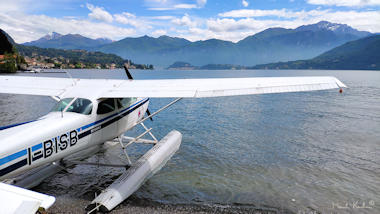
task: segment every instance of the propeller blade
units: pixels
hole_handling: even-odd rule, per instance
[[[126,65],[124,63],[124,66],[125,72],[128,78],[128,79],[133,80],[133,78]]]
[[[146,112],[149,117],[151,114],[148,108]],[[150,120],[153,121],[152,117],[151,116]]]
[[[125,72],[128,78],[128,79],[133,80],[133,78],[131,74],[128,69],[126,64],[124,64],[124,66]],[[151,114],[148,108],[146,112],[149,117]],[[152,120],[154,119],[150,118],[151,121],[154,121]]]

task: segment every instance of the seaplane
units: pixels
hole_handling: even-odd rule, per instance
[[[162,111],[184,98],[202,98],[275,93],[338,89],[340,93],[347,86],[334,77],[325,76],[301,77],[224,78],[194,79],[169,79],[135,80],[125,66],[127,78],[122,80],[118,79],[94,79],[58,78],[34,76],[26,76],[4,75],[0,76],[0,93],[49,96],[58,102],[51,111],[42,117],[31,121],[0,127],[0,195],[1,213],[29,213],[44,212],[55,203],[55,197],[29,190],[39,184],[48,177],[53,175],[61,170],[76,164],[96,164],[82,161],[85,159],[110,146],[120,146],[121,153],[125,154],[127,165],[123,165],[127,170],[104,190],[85,208],[89,213],[110,211],[136,191],[148,179],[163,167],[179,148],[182,140],[182,134],[175,130],[170,131],[166,136],[159,140],[152,134],[152,128],[148,128],[144,123]],[[128,146],[135,143],[143,143],[152,144],[152,148],[134,162],[128,157]],[[148,111],[149,98],[172,98],[173,100],[152,114]],[[124,136],[127,131],[141,125],[145,131],[135,137]],[[106,166],[121,167],[116,164],[102,164]]]

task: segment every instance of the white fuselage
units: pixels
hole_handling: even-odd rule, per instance
[[[146,98],[138,98],[126,106],[118,106],[115,98],[115,110],[99,115],[97,111],[99,100],[92,100],[92,111],[87,115],[72,112],[60,111],[52,112],[34,121],[1,130],[0,133],[0,180],[12,177],[31,169],[42,165],[56,161],[90,147],[95,146],[117,137],[132,127],[142,118],[146,111],[150,100]]]

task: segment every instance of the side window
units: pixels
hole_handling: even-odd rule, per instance
[[[112,98],[108,99],[107,99],[100,102],[98,106],[97,113],[98,114],[104,114],[114,111],[115,109],[114,99]]]
[[[123,108],[128,107],[132,104],[138,99],[136,98],[117,98],[117,104],[118,108]]]

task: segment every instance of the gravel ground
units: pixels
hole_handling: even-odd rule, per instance
[[[183,204],[164,204],[135,198],[132,196],[114,209],[109,213],[116,214],[122,213],[126,213],[153,214],[151,213],[160,214],[173,213],[177,214],[188,213],[196,213],[200,214],[207,213],[243,213],[266,214],[289,213],[290,211],[267,208],[256,208],[251,206],[239,205],[205,205]],[[57,196],[55,204],[47,212],[52,214],[71,213],[86,213],[84,208],[88,205],[90,201],[85,199],[77,199],[73,200],[73,198],[65,196]],[[76,201],[73,203],[71,202]]]

